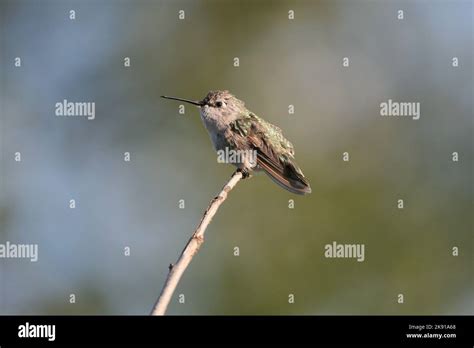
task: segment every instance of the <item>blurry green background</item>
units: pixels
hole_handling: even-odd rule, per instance
[[[187,106],[185,115],[178,114],[178,103],[158,98],[163,94],[199,99],[212,89],[228,89],[246,102],[248,108],[281,128],[295,146],[297,161],[310,181],[314,193],[305,197],[292,195],[261,175],[238,184],[207,230],[205,243],[185,274],[168,309],[170,314],[463,314],[474,313],[472,197],[473,109],[473,6],[471,1],[111,1],[0,1],[1,45],[1,158],[0,243],[39,243],[39,261],[0,259],[0,314],[147,314],[158,296],[171,262],[175,262],[209,202],[233,172],[232,166],[219,164],[196,110]],[[96,119],[55,117],[54,103],[64,100],[96,102]],[[421,103],[421,119],[380,117],[379,104],[389,100]],[[365,261],[324,258],[324,245],[331,242],[365,244]],[[14,57],[22,57],[22,68],[13,67]],[[77,209],[68,209],[69,199],[77,199]],[[123,67],[123,57],[131,57],[131,68]],[[350,67],[342,68],[342,57],[350,57]],[[22,163],[13,161],[16,151],[22,152]],[[125,151],[131,152],[131,163],[122,161]],[[405,295],[405,304],[396,304],[399,292]],[[342,162],[342,152],[350,152],[350,162]],[[405,20],[397,20],[397,10],[404,9]],[[451,59],[458,56],[460,67],[452,68]],[[450,160],[453,151],[459,152],[460,162]],[[460,256],[452,257],[452,247],[460,247]],[[186,20],[178,20],[178,10],[185,10]],[[240,57],[240,68],[233,67],[233,57]],[[288,115],[288,104],[295,105],[295,115]],[[295,199],[295,210],[288,209],[288,199]],[[69,10],[76,10],[76,20],[69,20]],[[288,10],[295,10],[295,20],[288,20]],[[399,198],[406,202],[402,211],[396,205]],[[76,304],[69,304],[70,293],[76,294]],[[123,256],[125,246],[131,247],[131,256]],[[185,304],[178,303],[178,294],[185,294]],[[185,199],[185,209],[178,209],[179,199]],[[288,304],[289,293],[295,296],[295,304]],[[232,254],[237,245],[241,256]]]

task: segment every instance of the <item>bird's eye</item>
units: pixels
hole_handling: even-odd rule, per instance
[[[218,107],[222,107],[223,103],[221,101],[217,101],[215,105]]]

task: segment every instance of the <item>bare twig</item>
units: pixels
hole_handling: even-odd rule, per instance
[[[182,275],[190,263],[193,257],[198,251],[201,245],[204,241],[204,234],[207,227],[216,213],[218,209],[227,197],[227,195],[243,177],[242,172],[236,171],[217,196],[211,201],[194,233],[186,245],[175,265],[170,264],[168,276],[158,299],[150,315],[164,315],[168,305]]]

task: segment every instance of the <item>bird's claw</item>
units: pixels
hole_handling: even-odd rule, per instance
[[[240,168],[236,170],[242,174],[242,179],[250,178],[251,176],[250,172],[249,171],[245,169]]]

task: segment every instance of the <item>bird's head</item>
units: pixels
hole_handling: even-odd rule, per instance
[[[221,91],[210,91],[202,101],[195,101],[187,99],[166,96],[162,96],[163,98],[182,101],[198,106],[201,110],[201,114],[206,118],[213,119],[222,119],[226,120],[235,118],[235,115],[239,115],[245,108],[244,102],[238,99],[227,90]]]

